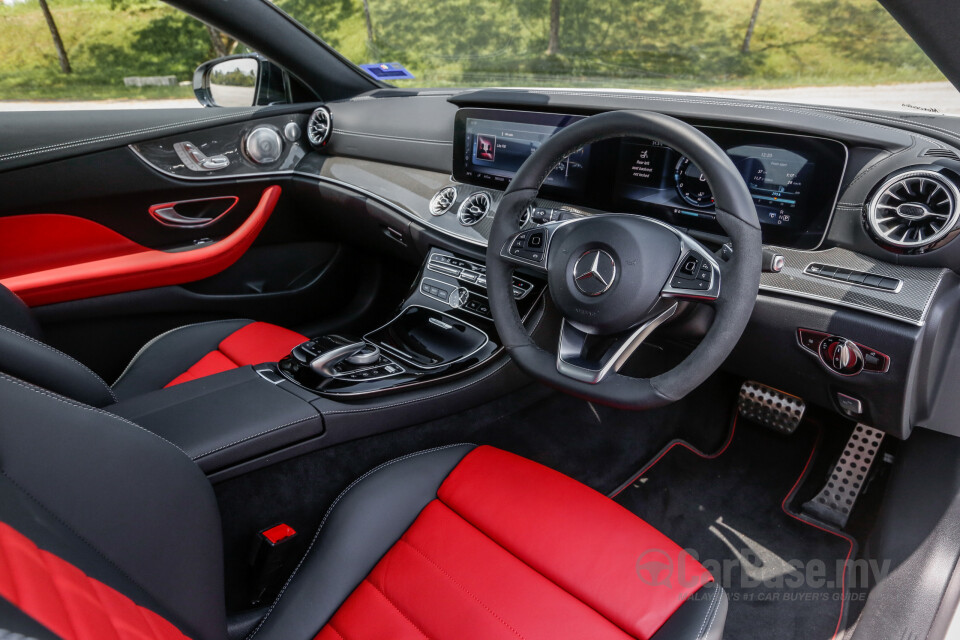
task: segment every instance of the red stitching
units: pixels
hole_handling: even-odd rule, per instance
[[[396,610],[398,614],[412,626],[425,638],[429,640],[429,636],[404,613],[377,585],[368,578],[365,578],[364,581],[372,586],[378,594],[379,594]]]
[[[509,630],[519,638],[524,639],[523,635],[510,625],[500,616],[470,591],[454,578],[438,564],[417,547],[404,538],[401,538],[399,542],[403,542],[426,560],[430,564],[438,570],[454,584],[479,604]]]

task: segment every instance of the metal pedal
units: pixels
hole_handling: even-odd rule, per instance
[[[825,486],[814,498],[803,505],[804,511],[820,520],[843,528],[846,524],[855,503],[862,489],[885,436],[884,432],[862,424],[858,424],[851,435]]]
[[[801,422],[805,409],[804,400],[754,381],[745,381],[741,387],[738,402],[738,410],[743,417],[787,435],[792,434]]]

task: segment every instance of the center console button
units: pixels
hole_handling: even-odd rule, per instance
[[[478,273],[471,271],[463,270],[460,275],[460,279],[474,283],[478,281],[479,275]]]

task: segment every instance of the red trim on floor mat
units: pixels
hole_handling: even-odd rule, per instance
[[[711,454],[707,454],[697,449],[685,441],[680,439],[675,439],[670,443],[650,462],[646,465],[633,477],[627,482],[622,485],[609,495],[610,498],[615,498],[627,488],[633,484],[655,465],[674,448],[678,446],[682,447],[693,453],[699,457],[705,459],[715,459],[724,453],[728,448],[732,442],[735,434],[737,421],[739,413],[735,413],[732,422],[729,434],[725,442],[719,450]]]
[[[818,449],[822,435],[822,428],[821,428],[807,461],[799,477],[781,503],[781,509],[788,516],[802,523],[845,540],[849,545],[841,578],[841,589],[842,593],[840,615],[832,639],[836,640],[840,631],[841,626],[844,620],[845,603],[847,599],[846,576],[847,568],[856,543],[853,538],[839,531],[829,529],[792,512],[787,509],[787,504],[793,497],[804,479]]]
[[[822,440],[822,427],[821,427],[807,460],[799,476],[781,503],[781,509],[788,516],[802,523],[845,540],[849,545],[841,578],[841,591],[842,595],[840,613],[837,624],[831,640],[837,640],[839,632],[844,620],[845,603],[848,598],[846,583],[846,572],[856,544],[853,538],[839,531],[829,529],[788,510],[786,505],[793,497],[806,475]],[[730,433],[726,441],[718,451],[712,454],[705,454],[683,440],[674,440],[649,463],[642,468],[629,482],[623,484],[608,497],[615,498],[645,474],[676,446],[681,446],[699,457],[708,460],[717,458],[727,450],[734,438],[739,412],[733,417]]]

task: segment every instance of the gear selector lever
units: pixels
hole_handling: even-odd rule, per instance
[[[309,364],[310,368],[319,375],[326,377],[334,377],[335,373],[334,368],[340,363],[358,358],[365,359],[372,346],[361,340],[352,340],[336,335],[329,335],[306,342],[294,348],[291,355],[297,360],[304,364]],[[379,358],[379,350],[373,347],[376,351],[374,361]]]

